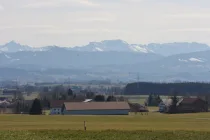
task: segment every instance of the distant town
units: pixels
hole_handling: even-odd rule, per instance
[[[210,87],[208,83],[146,83],[144,82],[124,84],[99,83],[95,82],[89,83],[29,83],[21,85],[16,81],[1,82],[0,97],[0,113],[7,114],[34,114],[33,109],[38,107],[38,114],[57,115],[127,115],[131,112],[150,112],[149,107],[156,107],[153,111],[163,113],[183,113],[204,112],[208,112],[209,103],[210,99],[209,88]],[[198,86],[200,87],[197,92]]]

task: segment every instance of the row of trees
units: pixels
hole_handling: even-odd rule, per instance
[[[29,112],[29,114],[34,115],[40,115],[42,114],[42,110],[44,106],[50,106],[49,102],[47,99],[45,103],[48,103],[46,104],[42,104],[44,103],[43,100],[41,100],[37,98],[33,101],[33,105],[32,103],[31,107],[28,105],[24,105],[23,103],[25,102],[17,102],[16,109],[16,113],[19,113],[23,111]],[[114,96],[108,96],[107,100],[104,95],[97,95],[94,97],[94,101],[99,102],[103,102],[107,101],[105,102],[117,101],[117,98]],[[124,100],[124,98],[119,98],[120,100]]]
[[[36,91],[41,92],[50,92],[55,91],[65,93],[62,91],[64,91],[69,87],[64,86],[61,84],[62,85],[54,86],[39,86],[41,87],[35,86],[27,85],[20,87],[22,92],[23,91],[26,92],[28,94],[29,94]],[[124,89],[125,88],[123,88],[119,86],[112,86],[108,87],[101,85],[97,85],[99,86],[90,87],[92,86],[88,86],[87,85],[86,90],[91,91],[103,93],[107,93],[122,94]],[[74,86],[75,89],[80,90],[81,90],[81,87],[79,86]]]
[[[50,89],[47,87],[43,87],[43,88],[40,94],[39,95],[39,100],[40,98],[42,102],[43,101],[49,100],[47,101],[56,100],[67,100],[76,98],[76,94],[74,94],[71,88],[66,88],[63,86],[61,85],[57,85],[59,86],[56,86],[51,89]]]
[[[92,99],[97,102],[112,101],[117,101],[117,98],[114,96],[108,96],[107,98],[103,95],[97,95],[93,92],[85,90],[81,91],[79,92],[81,93],[74,93],[71,88],[62,86],[63,85],[59,85],[52,88],[44,87],[43,86],[40,95],[39,93],[38,99],[34,100],[35,105],[36,104],[40,104],[40,106],[44,109],[50,108],[50,102],[54,100],[68,100],[83,101],[86,99]],[[17,90],[14,95],[14,100],[15,106],[14,108],[16,113],[18,114],[22,112],[26,113],[30,112],[30,114],[34,114],[33,111],[31,112],[31,108],[33,110],[33,106],[27,101],[25,101],[23,97],[23,92],[22,94],[21,90]],[[27,94],[29,94],[34,90],[31,85],[24,89],[27,89]],[[118,101],[122,101],[126,100],[122,97],[120,97],[119,96]]]
[[[20,100],[15,102],[15,107],[14,109],[16,110],[14,110],[16,114],[24,113],[28,113],[32,115],[38,115],[42,114],[42,110],[43,104],[42,106],[41,100],[36,98],[33,102],[32,104],[29,104],[24,101],[20,101]]]
[[[162,100],[159,95],[154,94],[150,94],[146,102],[146,106],[158,106],[162,101]]]
[[[126,85],[124,92],[125,95],[129,95],[131,93],[137,95],[141,95],[141,94],[145,95],[149,95],[150,93],[154,93],[164,95],[169,95],[173,96],[173,92],[171,91],[175,90],[178,91],[180,96],[190,95],[193,96],[198,96],[196,95],[207,93],[205,94],[210,94],[210,83],[195,83],[191,82],[179,83],[161,83],[143,82],[139,82],[137,83],[133,83]]]
[[[81,93],[77,93],[77,94],[72,91],[71,88],[66,89],[64,86],[60,85],[59,86],[55,86],[50,92],[47,88],[48,87],[44,87],[43,90],[43,92],[41,93],[39,98],[42,100],[64,100],[80,98],[93,99],[95,101],[115,101],[117,100],[115,96],[108,96],[107,100],[106,97],[103,95],[95,95],[97,94],[91,91],[85,90],[79,92]]]
[[[107,97],[107,100],[104,95],[97,95],[94,97],[94,101],[99,102],[106,102],[104,101],[109,102],[110,102],[114,101],[112,102],[117,101],[123,101],[126,100],[122,97],[121,97],[117,99],[115,96],[111,95]]]

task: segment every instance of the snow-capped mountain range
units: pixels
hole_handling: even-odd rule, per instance
[[[68,47],[50,46],[43,47],[39,48],[33,48],[29,46],[22,45],[13,41],[10,42],[0,46],[0,51],[3,52],[10,52],[27,51],[48,51],[51,49],[56,48],[60,48],[77,51],[81,51],[96,52],[114,51],[121,52],[137,52],[146,53],[153,52],[146,48],[140,45],[134,44],[128,44],[127,42],[120,40],[104,40],[106,41],[98,42],[90,42],[88,45],[84,46]]]
[[[153,51],[141,45],[135,44],[128,44],[127,42],[120,40],[105,40],[101,42],[90,42],[88,45],[84,46],[75,47],[71,48],[72,50],[81,51],[93,51],[98,52],[96,51],[100,52],[109,51],[128,52],[132,52],[149,53]]]
[[[76,78],[84,79],[85,78],[90,79],[101,78],[102,75],[111,79],[114,78],[122,78],[125,80],[136,77],[136,74],[131,73],[140,73],[142,78],[145,80],[164,80],[168,79],[187,80],[208,80],[207,76],[210,76],[210,48],[208,45],[199,43],[180,43],[150,44],[145,45],[137,44],[130,44],[121,40],[107,40],[99,42],[91,42],[87,45],[83,46],[69,47],[49,46],[45,47],[35,48],[26,45],[22,45],[13,41],[0,46],[0,80],[3,79],[13,78],[21,75],[26,78],[31,78],[33,79],[38,77],[40,78],[65,77],[73,74]],[[43,73],[43,69],[48,69],[52,70],[51,73],[47,72]],[[87,75],[92,75],[92,77],[87,77]],[[11,70],[7,71],[8,66]],[[90,73],[91,74],[85,74],[83,73]]]
[[[111,51],[118,52],[125,52],[146,53],[153,53],[165,56],[168,56],[176,54],[187,53],[195,52],[200,51],[210,50],[210,48],[208,45],[194,42],[192,43],[169,43],[161,44],[153,43],[145,45],[137,44],[130,44],[122,40],[103,40],[105,41],[97,42],[91,42],[87,45],[83,46],[67,47],[51,46],[41,47],[40,48],[34,47],[35,48],[28,46],[19,44],[14,41],[12,41],[3,45],[0,45],[0,52],[10,52],[31,51],[48,51],[52,49],[60,48],[68,50],[76,51],[95,52],[107,52]]]

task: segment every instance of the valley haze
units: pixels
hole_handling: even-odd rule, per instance
[[[160,44],[156,43],[151,43],[146,45],[142,44],[130,44],[122,40],[105,40],[100,42],[90,42],[89,44],[82,46],[69,47],[49,46],[34,48],[26,45],[22,45],[14,41],[12,41],[0,46],[0,80],[13,80],[19,77],[24,81],[62,81],[71,77],[72,80],[110,80],[114,82],[120,81],[125,82],[148,81],[158,82],[160,81],[164,82],[183,81],[209,81],[210,71],[210,47],[205,44],[193,42],[190,43],[186,42],[164,43]]]

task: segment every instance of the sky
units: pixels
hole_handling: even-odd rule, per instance
[[[13,40],[25,45],[29,45],[33,47],[38,47],[50,45],[55,45],[69,47],[85,45],[90,42],[113,39],[121,39],[130,43],[146,44],[151,43],[184,42],[198,42],[210,44],[210,0],[0,0],[0,45]]]

